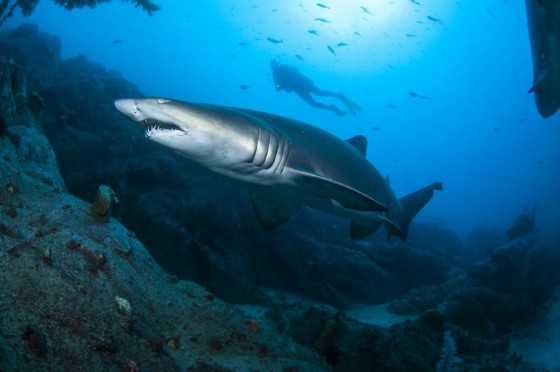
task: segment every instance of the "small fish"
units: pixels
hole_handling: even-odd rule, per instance
[[[330,7],[328,7],[328,6],[321,3],[316,3],[317,6],[321,8],[328,9],[330,9]]]
[[[238,45],[241,46],[245,46],[249,44],[246,42],[239,42]]]
[[[313,29],[309,30],[308,29],[308,33],[318,36],[318,31],[317,31]]]
[[[417,5],[421,5],[420,2],[419,2],[415,0],[410,0],[411,2]]]
[[[366,7],[362,6],[360,7],[363,12],[367,14],[371,15],[370,11]]]
[[[272,37],[267,37],[267,41],[268,41],[274,44],[283,43],[283,40],[279,39],[271,38]]]
[[[230,58],[235,59],[239,58],[238,57],[237,55],[233,54],[232,55],[231,53]]]
[[[327,46],[328,50],[334,55],[336,56],[336,52],[334,50],[331,46]]]
[[[441,19],[439,18],[438,18],[431,16],[427,16],[427,20],[428,19],[434,22],[438,23],[443,24]]]
[[[296,53],[295,57],[302,61],[304,61],[303,57],[297,54]]]
[[[116,39],[112,41],[112,44],[119,44],[123,42],[121,39]]]
[[[245,90],[249,89],[249,86],[245,84],[242,84],[239,86],[241,90]]]
[[[528,120],[527,119],[526,117],[523,117],[519,119],[518,122],[519,123],[524,123]]]
[[[392,104],[388,104],[387,106],[392,109],[397,109],[398,107]]]
[[[373,126],[370,128],[374,131],[380,131],[381,129],[381,128],[377,126]]]
[[[494,130],[496,133],[501,134],[502,132],[503,131],[499,128],[495,127]]]
[[[406,34],[407,37],[411,38],[415,38],[418,36],[415,34]]]
[[[358,36],[362,36],[361,35],[359,32],[355,31],[354,30],[354,34]]]
[[[493,17],[496,18],[495,14],[490,10],[487,8],[485,8],[486,12]]]
[[[316,18],[313,20],[325,23],[331,23],[331,22],[323,18]]]
[[[414,92],[410,91],[408,93],[410,97],[422,99],[430,99],[430,97],[424,95],[420,95]]]
[[[341,42],[337,44],[337,47],[342,47],[347,46],[350,44],[343,42]]]

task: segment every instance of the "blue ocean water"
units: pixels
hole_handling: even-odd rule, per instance
[[[161,10],[150,16],[126,3],[112,2],[90,9],[65,10],[46,1],[40,2],[33,16],[24,18],[18,15],[2,26],[8,28],[24,22],[36,23],[41,30],[61,37],[64,58],[81,54],[121,73],[148,95],[256,109],[291,117],[319,126],[343,138],[364,134],[369,140],[368,157],[381,172],[390,176],[392,186],[398,196],[414,191],[434,181],[444,181],[444,192],[438,193],[417,217],[415,221],[436,223],[467,237],[473,229],[482,226],[505,230],[524,207],[538,203],[537,226],[546,237],[560,239],[560,198],[557,191],[560,135],[560,113],[544,120],[538,115],[532,96],[527,93],[532,84],[532,68],[524,2],[502,0],[476,1],[350,1],[310,2],[273,0],[265,1],[213,1],[199,2],[160,1]],[[276,59],[296,67],[323,89],[343,92],[363,107],[360,113],[343,117],[311,107],[295,95],[275,91],[268,61]],[[414,97],[411,92],[428,98]]]

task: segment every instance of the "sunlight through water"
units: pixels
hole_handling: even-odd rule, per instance
[[[457,4],[445,2],[424,6],[415,0],[401,1],[374,0],[364,1],[354,0],[323,2],[305,2],[291,0],[231,6],[227,3],[215,4],[224,17],[232,31],[240,33],[253,42],[258,43],[260,47],[286,61],[300,60],[313,65],[320,69],[335,70],[337,74],[352,74],[358,71],[367,71],[373,73],[405,63],[436,43],[441,33],[452,20]]]

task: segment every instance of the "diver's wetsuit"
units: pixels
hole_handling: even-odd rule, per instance
[[[285,90],[289,93],[293,91],[301,97],[307,103],[315,107],[331,111],[341,116],[345,115],[348,111],[343,111],[333,104],[329,105],[318,102],[312,97],[312,94],[318,96],[329,96],[339,98],[354,115],[359,110],[359,106],[351,101],[341,93],[336,93],[324,90],[318,88],[311,79],[304,75],[293,66],[279,64],[276,60],[272,60],[270,64],[273,73],[273,77],[277,91]]]

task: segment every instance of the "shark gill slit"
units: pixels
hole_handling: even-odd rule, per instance
[[[256,148],[252,163],[256,166],[260,168],[265,163],[268,151],[270,140],[270,133],[267,131],[263,131],[258,127],[258,134],[256,144]]]
[[[255,143],[255,147],[252,156],[248,161],[249,163],[254,165],[259,169],[270,169],[274,173],[278,173],[282,174],[286,164],[291,148],[291,144],[284,136],[280,135],[276,136],[274,133],[258,128]]]
[[[246,161],[250,164],[252,164],[255,160],[256,155],[258,148],[259,139],[260,135],[260,130],[258,130],[257,133],[256,143],[255,143],[253,152],[251,158]]]
[[[268,132],[269,138],[267,150],[265,155],[265,159],[261,167],[265,169],[270,169],[276,162],[280,145],[281,140],[272,133]]]
[[[282,174],[288,159],[290,153],[291,147],[291,143],[283,136],[279,136],[279,144],[276,156],[276,161],[277,159],[276,165],[272,171],[273,173],[277,173]]]

